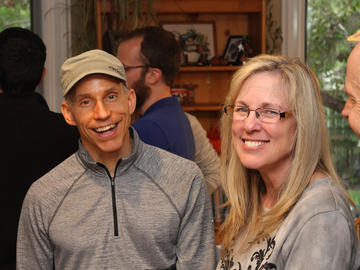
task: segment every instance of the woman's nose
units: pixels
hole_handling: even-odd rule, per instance
[[[249,131],[253,130],[257,130],[260,129],[261,125],[261,122],[259,118],[257,117],[259,116],[257,112],[255,111],[250,111],[248,117],[242,121],[244,121],[244,123],[245,129]]]

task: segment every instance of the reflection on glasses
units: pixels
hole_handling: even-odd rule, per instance
[[[143,68],[147,68],[151,66],[147,65],[143,65],[131,66],[123,65],[125,71],[127,71],[132,69]]]
[[[224,111],[227,116],[231,119],[236,120],[245,120],[249,115],[251,111],[255,111],[255,116],[261,121],[265,123],[276,123],[282,118],[288,117],[291,113],[290,111],[288,112],[279,112],[281,111],[277,109],[267,108],[258,108],[254,110],[252,110],[245,106],[241,106],[229,105],[224,107]]]

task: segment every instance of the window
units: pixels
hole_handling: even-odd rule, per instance
[[[24,28],[31,29],[31,5],[30,0],[0,0],[0,32],[6,28],[13,27],[20,27]]]
[[[323,94],[323,98],[329,131],[334,161],[339,174],[349,189],[350,194],[355,201],[357,205],[360,205],[360,143],[359,139],[350,128],[346,119],[341,116],[341,111],[346,97],[343,90],[346,70],[346,62],[353,45],[345,39],[358,30],[360,23],[360,0],[307,0],[307,30],[306,55],[307,63],[316,74],[319,80]]]

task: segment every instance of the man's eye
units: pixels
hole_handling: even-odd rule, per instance
[[[90,103],[90,101],[88,100],[83,100],[79,103],[82,105],[89,105]]]
[[[106,101],[105,99],[105,103],[112,103],[117,101],[117,97],[119,97],[115,94],[110,94],[109,96],[108,94]]]

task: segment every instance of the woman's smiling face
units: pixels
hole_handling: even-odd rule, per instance
[[[289,169],[292,156],[293,145],[296,129],[296,120],[291,114],[275,123],[264,123],[257,118],[255,112],[251,111],[248,117],[243,120],[232,120],[232,134],[234,147],[239,157],[241,162],[246,168],[258,170],[261,174],[280,169],[282,171]],[[284,83],[282,83],[281,76],[278,72],[261,72],[253,75],[246,79],[242,85],[234,104],[236,106],[244,106],[254,110],[258,108],[262,108],[275,109],[284,112],[290,111],[287,92],[284,88]]]

